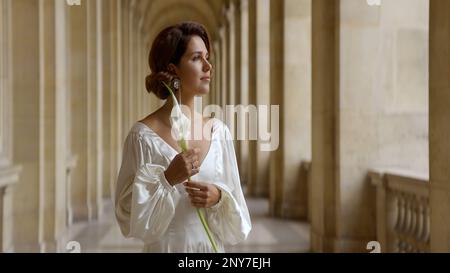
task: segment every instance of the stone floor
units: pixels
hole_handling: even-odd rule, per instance
[[[305,252],[309,251],[310,240],[309,239],[309,224],[302,222],[278,219],[273,218],[268,216],[268,203],[266,199],[247,198],[247,202],[252,220],[253,227],[248,239],[244,242],[235,246],[227,246],[226,252],[242,252],[246,253],[257,252],[275,253],[276,252]],[[73,240],[79,242],[81,247],[81,252],[141,252],[142,247],[142,243],[133,239],[126,239],[122,236],[114,218],[112,206],[106,206],[105,213],[99,221],[88,223],[90,224],[78,223],[71,231]]]

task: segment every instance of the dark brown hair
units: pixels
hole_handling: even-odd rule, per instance
[[[175,75],[168,71],[168,67],[170,63],[178,65],[187,48],[187,46],[192,36],[199,36],[204,42],[209,53],[210,51],[210,43],[208,34],[204,26],[195,22],[183,22],[164,29],[157,35],[152,45],[149,56],[149,65],[152,73],[146,77],[146,88],[149,93],[153,92],[159,99],[165,99],[169,96],[169,92],[163,84],[163,81],[169,85],[171,85]]]

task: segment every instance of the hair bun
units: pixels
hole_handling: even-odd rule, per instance
[[[170,85],[169,83],[171,83],[174,77],[174,76],[167,72],[163,71],[157,73],[153,73],[147,76],[145,80],[146,82],[146,88],[149,93],[153,93],[159,98],[163,100],[164,100],[169,96],[169,92],[163,84],[163,82],[165,82]]]

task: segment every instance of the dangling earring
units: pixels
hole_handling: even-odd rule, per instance
[[[178,90],[179,88],[180,90],[180,80],[177,78],[173,80],[173,85],[174,89]]]
[[[180,91],[180,92],[178,92],[179,94],[179,103],[181,106],[181,94],[180,85],[181,85],[180,79],[176,78],[175,78],[172,83],[173,86],[176,91],[179,91]]]

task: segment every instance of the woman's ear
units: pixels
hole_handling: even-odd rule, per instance
[[[172,75],[178,76],[177,69],[177,68],[174,64],[170,63],[168,66],[168,69],[169,73],[174,74]]]

